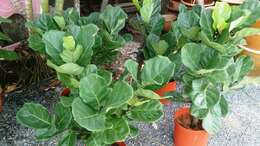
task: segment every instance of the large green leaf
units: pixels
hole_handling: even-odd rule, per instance
[[[73,132],[70,132],[66,133],[66,134],[58,144],[58,146],[75,146],[77,139],[77,135]]]
[[[94,107],[98,106],[100,107],[101,105],[102,99],[106,96],[108,92],[108,88],[106,80],[100,76],[96,74],[90,74],[80,80],[80,96],[83,101],[88,104],[92,104],[90,105]]]
[[[131,74],[132,78],[136,81],[138,81],[138,63],[131,59],[130,59],[126,61],[124,67],[125,65],[125,67],[130,74]]]
[[[159,14],[161,10],[160,1],[156,0],[143,0],[142,8],[140,9],[140,13],[143,20],[146,24],[149,24],[152,19],[154,18],[151,18]]]
[[[227,20],[230,18],[231,14],[231,7],[225,2],[216,2],[215,6],[213,10],[212,16],[213,20],[213,27],[214,29],[220,31],[218,32],[222,32],[225,28],[229,27],[228,26]]]
[[[253,68],[253,60],[248,56],[239,56],[239,59],[238,57],[235,63],[235,72],[232,74],[234,82],[235,81],[241,81]]]
[[[92,108],[88,105],[83,102],[80,98],[77,98],[73,101],[72,106],[72,113],[75,121],[81,126],[90,131],[101,131],[106,129],[106,118],[104,114],[100,113],[99,113]]]
[[[110,5],[108,5],[100,15],[100,19],[103,21],[106,28],[110,34],[114,35],[118,35],[119,31],[120,31],[124,28],[125,24],[125,20],[127,19],[127,15],[121,8],[117,6],[118,7],[113,7]]]
[[[202,125],[203,127],[208,133],[213,134],[217,133],[220,130],[221,126],[221,117],[215,115],[210,112],[209,111],[207,115],[203,120]]]
[[[41,36],[37,33],[31,33],[28,39],[29,45],[29,47],[35,51],[45,54],[43,53],[46,53],[45,49],[45,45],[43,41]]]
[[[133,96],[133,90],[131,86],[127,83],[123,81],[117,81],[114,85],[112,91],[107,97],[102,100],[104,101],[102,101],[107,108],[115,108],[120,106],[128,102]]]
[[[104,131],[105,139],[105,143],[108,144],[112,144],[118,141],[122,141],[126,139],[130,133],[130,129],[128,123],[125,119],[121,118],[114,118],[107,122],[109,122],[114,126],[110,129],[108,129]]]
[[[187,67],[192,70],[197,70],[201,69],[200,62],[200,60],[202,56],[201,56],[203,52],[203,48],[199,45],[194,43],[189,43],[185,45],[184,45],[182,49],[181,50],[181,56],[183,64]]]
[[[132,119],[139,121],[148,122],[152,122],[156,121],[162,117],[163,115],[162,106],[158,100],[152,100],[150,101],[145,103],[139,106],[134,107],[129,111],[128,116],[129,117]]]
[[[70,124],[72,120],[72,118],[71,109],[67,107],[64,107],[62,103],[57,103],[54,109],[55,119],[55,124],[57,129],[59,130],[63,130],[67,128],[68,128],[68,127]]]
[[[43,37],[43,41],[45,44],[45,48],[46,52],[51,58],[51,60],[55,61],[55,64],[60,65],[61,65],[63,61],[62,60],[60,56],[59,56],[60,54],[63,50],[63,38],[65,34],[65,32],[55,30],[51,30],[45,33],[44,33]]]
[[[92,24],[89,24],[85,26],[82,26],[78,35],[77,39],[77,43],[82,45],[83,49],[83,51],[80,57],[77,61],[77,63],[81,66],[86,66],[90,63],[92,54],[93,54],[92,47],[94,46],[95,42],[95,38],[97,34],[98,30],[98,27],[96,25]]]
[[[211,17],[212,13],[212,10],[208,9],[202,9],[201,13],[200,24],[202,31],[204,31],[207,36],[210,40],[213,40],[214,30],[212,28],[213,22]]]
[[[162,97],[157,94],[153,91],[152,90],[148,90],[140,88],[139,89],[135,91],[135,95],[138,96],[144,97],[150,99],[161,99]]]
[[[155,84],[158,85],[162,85],[168,82],[174,74],[175,64],[170,61],[167,57],[160,56],[156,56],[158,57],[155,57],[146,61],[142,71],[141,76],[142,84],[145,85],[151,85]]]
[[[47,60],[47,65],[52,68],[56,70],[57,72],[70,75],[78,75],[82,73],[84,69],[84,68],[78,65],[79,64],[71,63],[67,63],[60,66],[58,66],[53,63],[49,60]]]
[[[31,103],[26,103],[17,113],[16,117],[18,122],[24,125],[29,127],[38,129],[39,128],[48,128],[51,124],[51,116],[50,116],[48,111],[46,108],[39,104]]]

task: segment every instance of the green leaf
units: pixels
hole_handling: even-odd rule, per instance
[[[235,64],[236,68],[234,73],[232,74],[233,76],[233,81],[241,81],[253,68],[253,60],[248,56],[239,56],[236,60]]]
[[[60,56],[58,55],[62,52],[63,48],[63,38],[65,34],[64,32],[55,30],[50,30],[52,31],[49,31],[45,33],[44,33],[43,37],[43,41],[45,44],[45,48],[46,52],[51,58],[51,60],[54,60],[56,64],[61,65],[63,61],[62,60]]]
[[[128,117],[135,120],[139,121],[148,122],[154,122],[160,119],[163,115],[162,106],[159,101],[155,100],[151,100],[150,102],[147,102],[139,106],[136,106],[132,108],[128,114]]]
[[[62,139],[58,144],[58,146],[75,146],[77,139],[77,135],[73,132],[69,132],[67,133],[66,133]]]
[[[51,124],[51,116],[50,116],[48,111],[46,108],[39,104],[31,103],[26,103],[17,113],[16,117],[18,122],[28,127],[35,128],[35,129],[42,128],[48,128]]]
[[[211,17],[212,13],[212,10],[208,9],[202,9],[201,13],[200,24],[202,31],[204,31],[207,36],[210,40],[213,40],[214,30],[212,28],[213,22]]]
[[[57,75],[59,80],[62,81],[63,84],[67,87],[71,88],[72,89],[77,88],[75,89],[79,88],[79,81],[73,77],[69,76],[71,75],[60,73],[58,71]]]
[[[213,28],[216,30],[218,30],[218,32],[222,32],[224,29],[228,27],[228,25],[227,21],[231,16],[231,7],[225,2],[216,2],[215,6],[213,10],[212,16],[213,20]]]
[[[125,63],[125,65],[124,65],[127,70],[131,75],[134,80],[137,81],[138,81],[138,63],[135,61],[131,59],[128,59]]]
[[[132,0],[133,5],[134,4],[138,11],[140,11],[141,7],[139,1],[140,0]]]
[[[152,44],[153,47],[157,55],[163,55],[167,50],[169,46],[167,42],[163,40],[161,40],[157,43]]]
[[[133,90],[131,86],[127,83],[123,81],[117,81],[114,85],[112,91],[108,96],[109,97],[104,98],[103,101],[106,107],[109,108],[115,108],[120,106],[128,102],[133,96]]]
[[[63,73],[73,75],[78,75],[82,73],[84,69],[84,68],[76,64],[72,63],[67,63],[62,65],[61,65],[57,71]]]
[[[66,24],[65,20],[63,16],[54,16],[53,18],[54,20],[58,25],[61,29],[64,29]]]
[[[101,76],[106,80],[108,86],[109,85],[112,83],[112,77],[113,79],[112,74],[112,73],[106,70],[102,69],[98,69],[97,74]]]
[[[105,143],[108,144],[112,144],[118,141],[122,141],[126,139],[130,133],[130,130],[128,124],[126,120],[122,118],[114,118],[109,121],[113,126],[111,129],[108,129],[104,131],[105,139]]]
[[[79,44],[81,44],[83,48],[83,51],[80,57],[77,61],[77,63],[81,66],[85,66],[89,65],[91,58],[91,57],[93,53],[92,48],[94,46],[95,42],[95,36],[96,36],[98,31],[98,27],[96,25],[92,24],[89,24],[85,26],[82,26],[77,38],[78,45]]]
[[[108,5],[100,15],[100,19],[102,20],[106,27],[106,28],[111,35],[118,35],[119,31],[120,31],[124,28],[126,19],[127,19],[127,14],[119,7],[118,6],[114,7],[110,5]]]
[[[63,104],[61,103],[57,103],[55,107],[54,106],[55,122],[56,128],[59,130],[65,130],[70,124],[72,120],[72,118],[71,109],[67,107],[63,106]]]
[[[198,35],[199,35],[199,39],[206,45],[209,47],[213,48],[222,53],[224,53],[226,50],[225,46],[213,41],[209,40],[209,39],[205,33],[201,31]]]
[[[81,126],[90,131],[101,131],[105,129],[106,129],[106,118],[104,114],[99,113],[92,108],[88,105],[83,102],[82,102],[80,98],[77,98],[73,101],[72,106],[72,113],[75,121]]]
[[[71,107],[72,103],[75,98],[76,97],[70,96],[61,96],[60,99],[61,104],[65,107]]]
[[[28,40],[29,44],[29,47],[35,51],[42,53],[46,53],[45,50],[45,45],[43,41],[41,36],[37,33],[31,33]]]
[[[250,36],[256,35],[260,35],[260,29],[256,28],[243,28],[243,29],[239,31],[232,37],[234,42],[237,43],[238,43],[244,38]]]
[[[105,138],[105,136],[103,131],[99,132],[96,132],[91,134],[91,136],[89,136],[85,143],[85,145],[90,146],[106,146],[105,142],[104,144]]]
[[[63,38],[63,46],[65,49],[73,51],[75,48],[75,41],[73,37],[74,36],[66,36],[64,37]]]
[[[3,50],[2,51],[0,47],[0,61],[3,57],[4,60],[10,60],[10,61],[19,59],[19,57],[16,52],[7,51]]]
[[[129,125],[130,131],[130,137],[133,138],[137,137],[139,130],[139,129],[131,125]]]
[[[228,27],[227,19],[228,20],[230,18],[231,14],[231,7],[225,2],[216,2],[215,6],[212,13],[213,24],[213,28],[216,30],[218,30],[218,32],[222,32],[224,29]]]
[[[90,74],[80,80],[80,97],[85,103],[90,104],[94,107],[98,106],[99,107],[101,106],[101,102],[104,97],[105,97],[108,92],[108,90],[107,81],[102,77],[96,74]]]
[[[8,36],[5,34],[1,32],[0,33],[0,41],[5,41],[12,42],[12,39]]]
[[[135,91],[135,95],[138,96],[144,97],[150,99],[161,99],[163,98],[151,90],[148,90],[140,88],[139,89]]]
[[[36,129],[36,135],[35,133],[37,140],[46,140],[51,138],[57,135],[58,133],[57,128],[56,130],[55,123],[54,125],[52,122],[51,127],[42,129]]]
[[[141,73],[142,84],[145,85],[150,85],[154,84],[158,85],[162,85],[168,82],[174,74],[175,64],[170,61],[167,57],[160,56],[156,56],[158,57],[155,57],[146,61],[145,60],[145,64]]]
[[[203,52],[203,50],[201,46],[197,44],[193,43],[187,43],[189,44],[185,44],[181,50],[181,56],[183,64],[187,67],[192,70],[197,70],[201,69],[200,62],[201,56]]]
[[[140,8],[140,13],[142,18],[145,23],[149,24],[150,21],[152,16],[154,5],[153,0],[144,0],[143,3],[141,10]]]
[[[205,118],[203,120],[202,125],[205,130],[210,134],[214,134],[218,132],[220,130],[221,126],[221,119],[220,117],[215,115],[210,112],[209,112]]]
[[[191,107],[191,115],[197,118],[202,119],[206,117],[208,113],[208,109],[206,108],[201,108],[197,106],[193,105]]]

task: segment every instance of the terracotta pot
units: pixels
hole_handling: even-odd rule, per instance
[[[174,142],[175,146],[207,146],[209,137],[209,135],[206,131],[202,130],[194,130],[185,128],[179,124],[176,119],[180,117],[181,115],[190,114],[189,108],[181,108],[175,112],[174,121],[175,126],[174,127]]]
[[[173,14],[164,14],[166,15],[162,15],[164,19],[164,26],[163,30],[166,32],[170,31],[171,27],[173,21],[176,20],[177,17]]]
[[[68,96],[70,93],[71,92],[69,88],[64,88],[60,95],[63,96]]]
[[[161,96],[166,96],[164,95],[168,92],[171,92],[176,90],[176,81],[171,82],[167,83],[164,87],[159,89],[155,91],[154,92]],[[160,102],[165,105],[168,105],[172,102],[170,100],[166,99],[160,99]]]
[[[253,59],[254,63],[254,67],[250,73],[247,75],[255,77],[258,76],[260,76],[260,50],[251,49],[251,48],[244,46],[239,46],[243,49],[245,50],[240,54],[244,55],[249,56]]]
[[[197,4],[199,4],[199,0],[181,0],[181,3],[185,4],[186,6],[191,7]],[[204,6],[206,7],[213,6],[215,2],[213,1],[215,0],[204,0]]]
[[[255,50],[259,50],[260,52],[260,35],[255,35],[253,36],[247,37],[246,40],[248,45],[246,46]],[[260,28],[260,20],[258,20],[252,27],[256,28]]]

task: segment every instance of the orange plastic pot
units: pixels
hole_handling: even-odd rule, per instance
[[[174,134],[173,139],[174,137],[174,142],[175,146],[207,146],[209,137],[209,135],[206,131],[202,130],[194,130],[185,128],[178,123],[176,119],[180,117],[181,115],[190,114],[189,108],[182,108],[175,112],[174,121],[175,126],[174,127]]]
[[[172,26],[172,22],[175,20],[176,20],[177,17],[173,14],[166,14],[161,16],[164,18],[164,25],[163,29],[165,32],[169,32]]]
[[[255,36],[250,36],[246,38],[247,44],[248,44],[247,47],[252,49],[260,51],[260,35],[253,35]],[[251,27],[256,28],[260,28],[260,20],[259,20]]]
[[[159,89],[155,91],[154,92],[158,94],[160,96],[166,96],[164,95],[168,92],[171,92],[176,90],[176,81],[171,82],[167,83],[164,87]],[[166,99],[160,99],[160,102],[165,105],[168,105],[172,102],[170,100]]]
[[[127,145],[123,142],[115,142],[117,143],[110,145],[113,146],[125,146]],[[84,146],[86,146],[85,144]]]

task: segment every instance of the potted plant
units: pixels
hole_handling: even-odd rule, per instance
[[[244,21],[245,19],[246,12],[240,8],[246,5],[250,5],[252,1],[246,1],[242,6],[230,6],[226,3],[218,1],[213,9],[206,9],[196,6],[189,10],[182,5],[180,7],[180,13],[176,22],[175,28],[172,32],[173,39],[174,41],[177,35],[183,43],[180,43],[181,48],[177,54],[180,54],[182,64],[184,65],[183,70],[179,81],[183,83],[184,89],[180,94],[177,93],[173,94],[175,100],[181,100],[192,103],[190,108],[182,108],[175,113],[174,121],[175,125],[174,136],[174,142],[176,146],[203,146],[207,144],[209,134],[213,134],[219,131],[221,127],[221,119],[228,114],[228,103],[225,98],[226,93],[242,81],[247,74],[253,67],[253,62],[251,58],[247,56],[238,56],[242,49],[237,46],[243,44],[246,36],[259,33],[259,29],[253,29],[248,26],[248,21]],[[251,20],[253,24],[256,19],[255,17],[248,16],[246,20]],[[234,10],[242,10],[241,14]]]
[[[143,60],[146,60],[154,57],[159,55],[164,56],[169,56],[173,50],[172,43],[166,42],[167,34],[163,33],[163,27],[166,26],[168,27],[166,32],[170,30],[169,25],[171,28],[171,22],[173,21],[164,21],[164,16],[160,15],[161,9],[161,5],[160,1],[152,0],[150,1],[143,1],[143,3],[142,4],[137,1],[133,1],[140,15],[130,20],[130,25],[136,30],[141,33],[144,38],[144,40],[142,48]],[[176,82],[170,79],[167,83],[162,84],[161,86],[156,89],[154,89],[157,94],[161,96],[165,96],[167,92],[171,92],[175,90],[176,88]],[[161,102],[166,105],[170,103],[170,101],[165,99],[161,99]],[[174,18],[171,16],[166,16],[169,17]],[[148,12],[150,12],[150,16],[149,14]]]
[[[53,112],[49,113],[47,109],[39,104],[31,103],[27,103],[17,112],[17,121],[26,126],[35,129],[37,139],[48,139],[58,135],[63,135],[58,145],[75,145],[77,140],[79,140],[87,145],[85,146],[92,145],[102,146],[112,144],[118,141],[123,141],[129,136],[133,137],[136,136],[138,129],[133,126],[132,121],[153,122],[161,118],[163,114],[162,107],[159,101],[160,97],[151,90],[147,89],[148,85],[150,88],[154,85],[158,84],[158,77],[162,77],[162,70],[158,70],[158,68],[154,68],[154,64],[158,67],[164,64],[163,70],[166,71],[164,74],[168,73],[168,77],[170,77],[175,65],[166,57],[159,57],[148,60],[145,64],[142,73],[142,86],[130,85],[125,80],[129,79],[126,77],[122,77],[122,79],[116,81],[112,80],[112,73],[104,70],[101,73],[99,68],[86,68],[89,72],[79,73],[80,79],[78,83],[74,80],[76,86],[69,95],[60,97],[60,101],[55,106]],[[137,64],[132,61],[128,61],[127,66],[134,81],[135,79]],[[69,76],[74,76],[76,72],[71,72]],[[62,83],[68,81],[61,78]],[[153,75],[153,71],[157,71],[156,75]],[[60,70],[55,69],[59,72]]]

